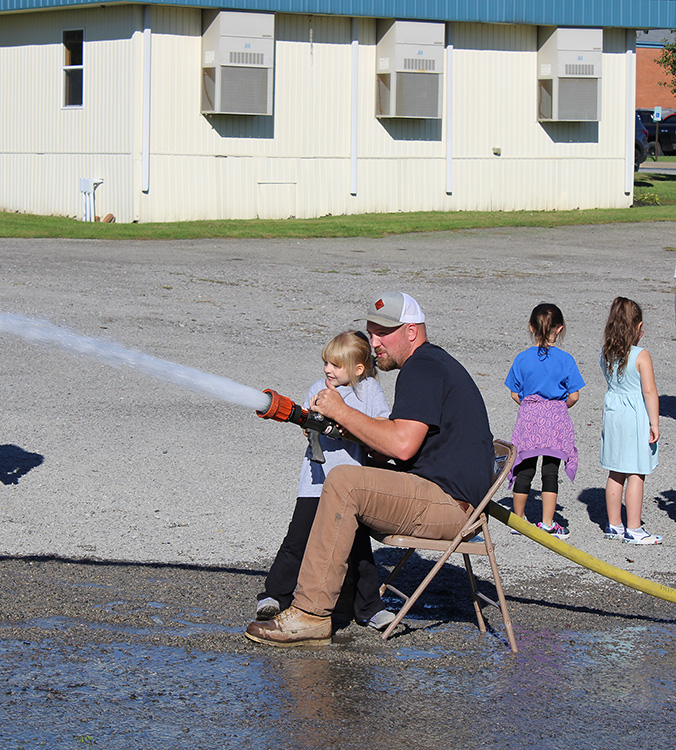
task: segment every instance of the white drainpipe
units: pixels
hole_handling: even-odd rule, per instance
[[[95,208],[94,195],[95,189],[105,181],[101,178],[79,178],[79,187],[82,197],[82,221],[87,222],[95,222]]]
[[[453,51],[454,47],[453,32],[454,28],[452,22],[446,25],[447,32],[446,49],[446,109],[445,113],[446,137],[446,193],[451,196],[453,192]]]
[[[626,98],[625,121],[626,125],[625,134],[625,195],[631,195],[634,187],[634,165],[635,135],[636,69],[635,48],[636,32],[632,29],[626,29],[626,55],[625,82]]]
[[[358,31],[358,26],[359,22],[357,18],[352,18],[352,40],[351,44],[352,60],[351,105],[351,141],[350,164],[350,192],[352,196],[357,196],[357,173],[358,151],[358,132],[359,122],[358,118],[359,86],[359,77],[358,60],[359,54]]]
[[[150,169],[150,105],[151,83],[151,6],[147,4],[144,8],[144,25],[143,38],[144,42],[143,59],[143,101],[142,124],[142,192],[149,193]]]

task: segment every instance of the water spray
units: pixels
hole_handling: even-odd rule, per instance
[[[317,413],[299,406],[289,399],[270,389],[262,392],[224,377],[208,373],[149,355],[139,351],[127,349],[117,344],[92,337],[86,337],[48,322],[17,314],[0,313],[0,331],[20,337],[31,343],[45,345],[56,345],[71,352],[94,358],[113,366],[127,366],[156,378],[173,383],[181,387],[254,410],[260,417],[281,422],[293,422],[316,436],[320,433],[334,439],[350,436],[341,434],[338,424]],[[318,439],[310,439],[312,460],[323,462],[323,456]]]
[[[223,377],[203,372],[134,350],[126,349],[117,344],[92,337],[86,337],[51,323],[16,314],[0,313],[0,330],[18,336],[31,343],[45,345],[56,345],[71,352],[97,359],[113,366],[126,366],[156,378],[173,383],[184,388],[252,409],[267,409],[269,398],[261,392]]]

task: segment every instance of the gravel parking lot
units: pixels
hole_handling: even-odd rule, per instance
[[[0,333],[0,647],[4,657],[3,677],[14,693],[0,698],[7,747],[71,747],[91,736],[101,747],[129,747],[116,721],[131,731],[137,747],[242,747],[318,747],[326,736],[343,746],[412,747],[410,732],[384,738],[360,712],[372,698],[373,719],[392,727],[400,710],[419,731],[432,731],[422,748],[448,747],[448,734],[428,727],[443,716],[470,742],[462,716],[497,697],[505,704],[474,718],[487,732],[485,746],[518,747],[638,747],[609,740],[610,719],[601,714],[617,705],[627,712],[617,722],[630,734],[638,701],[651,720],[649,739],[657,743],[673,722],[665,713],[673,696],[674,605],[649,598],[592,574],[494,522],[492,531],[521,649],[514,662],[501,639],[499,617],[491,617],[497,633],[478,646],[471,606],[432,598],[401,636],[384,644],[353,623],[327,651],[308,656],[271,654],[241,639],[263,574],[284,534],[293,504],[304,439],[298,427],[259,420],[253,412],[139,374]],[[353,240],[237,240],[125,243],[61,240],[0,240],[0,311],[20,313],[261,389],[270,387],[299,402],[321,371],[320,351],[326,340],[362,315],[367,301],[384,290],[406,290],[427,312],[429,336],[464,363],[485,396],[494,436],[509,439],[517,411],[503,382],[514,356],[529,345],[527,316],[538,301],[556,302],[564,312],[568,329],[563,346],[574,355],[587,384],[572,412],[581,462],[574,486],[562,473],[557,519],[571,526],[569,543],[618,567],[672,586],[676,543],[676,392],[674,295],[675,223],[541,229],[502,229]],[[643,340],[655,363],[661,414],[660,466],[647,480],[643,519],[649,531],[664,535],[663,546],[631,549],[602,539],[605,474],[597,463],[605,383],[597,359],[609,303],[620,293],[642,304],[647,332]],[[566,721],[580,733],[576,741],[549,731],[547,694],[571,679],[563,694]],[[165,661],[165,698],[147,676],[137,684],[130,676],[150,654]],[[62,711],[28,680],[28,663],[51,685],[59,685]],[[78,683],[99,681],[104,713],[90,711]],[[181,679],[191,684],[181,729],[174,724]],[[118,665],[112,674],[84,674],[77,670],[98,660]],[[157,697],[140,705],[108,700],[116,692]],[[231,682],[204,676],[212,666],[196,654],[212,655]],[[634,681],[623,693],[608,690],[617,669]],[[431,701],[417,714],[405,703],[422,689]],[[396,373],[385,373],[381,382],[391,400]],[[526,509],[530,520],[540,520],[536,495]],[[583,727],[596,721],[593,744],[585,743]],[[276,708],[262,700],[271,677]],[[451,693],[442,670],[462,682]],[[180,670],[170,669],[174,653],[182,653]],[[452,570],[445,581],[465,586]],[[389,551],[380,550],[378,562],[390,562]],[[509,507],[507,489],[497,499]],[[295,721],[306,731],[291,733]]]

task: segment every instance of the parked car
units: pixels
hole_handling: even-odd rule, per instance
[[[648,143],[648,131],[642,122],[637,111],[636,115],[635,126],[635,155],[634,170],[638,171],[641,163],[645,161],[647,157],[649,148]]]
[[[646,128],[651,125],[654,126],[654,122],[652,118],[653,110],[647,109],[637,109],[636,112],[639,118]]]
[[[670,155],[676,154],[676,113],[670,114],[658,123],[655,123],[652,118],[653,110],[643,109],[638,109],[637,113],[642,123],[648,131],[648,152],[650,156],[654,154],[661,155],[665,154]],[[656,152],[656,132],[658,132],[659,146]]]

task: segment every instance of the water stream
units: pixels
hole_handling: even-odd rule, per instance
[[[115,343],[96,338],[79,335],[73,331],[50,323],[18,314],[0,313],[0,331],[17,336],[32,344],[58,346],[72,353],[96,359],[112,366],[125,366],[155,378],[172,383],[180,387],[254,410],[265,411],[269,407],[270,398],[267,394],[229,379],[155,357],[136,350],[127,349]]]

